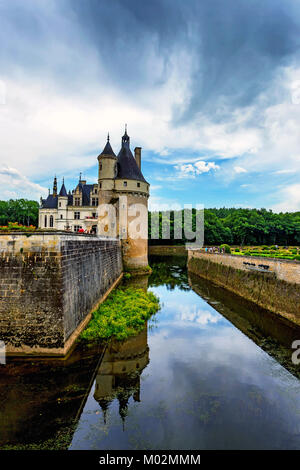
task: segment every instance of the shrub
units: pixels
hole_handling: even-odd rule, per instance
[[[240,252],[240,249],[239,248],[235,248],[235,252]]]
[[[296,260],[300,261],[300,255],[297,255],[292,258],[295,260]]]
[[[8,225],[4,226],[0,226],[0,231],[6,231],[4,232],[11,231],[33,231],[37,228],[36,227],[32,225],[28,226],[25,226],[16,222],[8,222]]]
[[[227,244],[223,244],[219,246],[220,250],[224,249],[225,253],[226,253],[230,254],[231,252],[230,246]]]

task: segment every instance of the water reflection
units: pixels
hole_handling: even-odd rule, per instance
[[[6,365],[0,367],[0,448],[16,448],[67,449],[72,439],[74,428],[78,420],[79,414],[85,402],[86,396],[91,386],[91,380],[102,351],[102,345],[91,348],[77,348],[67,360],[49,359],[40,360],[32,358],[28,359],[14,358],[9,357]]]
[[[148,337],[150,360],[138,382],[138,389],[142,396],[141,403],[134,400],[135,387],[125,386],[126,410],[126,423],[124,428],[120,416],[120,405],[117,399],[118,390],[112,389],[108,415],[104,424],[103,417],[98,415],[99,406],[96,402],[97,380],[83,411],[70,449],[261,449],[300,448],[300,383],[274,359],[255,344],[251,339],[235,327],[247,306],[237,298],[214,292],[217,287],[210,287],[199,280],[188,278],[184,266],[185,260],[167,258],[151,262],[155,269],[149,280],[149,286],[161,298],[162,310],[157,316],[156,328],[149,330]],[[105,379],[103,371],[98,373],[100,382]],[[241,319],[242,331],[247,332]],[[198,290],[200,297],[193,289]]]
[[[49,362],[11,360],[0,372],[0,442],[3,449],[11,446],[33,448],[112,449],[300,449],[300,381],[287,371],[290,366],[289,349],[285,347],[297,332],[280,323],[252,305],[204,280],[188,275],[185,268],[186,258],[154,258],[150,263],[154,269],[150,278],[131,279],[125,282],[147,289],[147,284],[160,297],[162,309],[156,316],[155,328],[149,328],[149,323],[139,335],[123,343],[112,342],[106,349],[86,350],[76,349],[67,362]]]
[[[142,373],[149,361],[149,350],[147,342],[147,324],[143,331],[138,335],[123,343],[112,342],[107,348],[97,374],[95,382],[94,398],[99,404],[102,410],[105,424],[106,424],[108,411],[111,404],[114,400],[118,400],[119,414],[124,426],[126,415],[127,417],[129,399],[132,397],[134,402],[140,402],[140,378]]]

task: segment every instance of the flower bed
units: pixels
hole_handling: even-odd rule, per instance
[[[17,222],[9,222],[8,225],[4,226],[0,226],[0,231],[3,232],[23,231],[32,231],[36,230],[36,227],[32,225],[27,226],[20,224]]]

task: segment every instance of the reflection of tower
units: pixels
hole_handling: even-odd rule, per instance
[[[127,414],[129,402],[131,395],[134,401],[140,402],[140,377],[142,372],[149,362],[149,350],[147,342],[147,324],[143,331],[139,334],[122,343],[114,342],[109,345],[105,353],[96,377],[96,383],[94,395],[95,400],[100,404],[104,417],[104,423],[106,423],[107,413],[111,402],[116,398],[119,403],[119,413],[124,425]]]

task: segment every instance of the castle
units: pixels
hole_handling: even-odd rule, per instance
[[[46,199],[41,199],[39,214],[39,228],[78,232],[96,233],[100,236],[109,237],[113,233],[121,239],[124,267],[130,269],[142,269],[148,266],[147,232],[148,222],[147,214],[148,210],[149,184],[145,179],[141,171],[141,147],[136,147],[133,155],[130,149],[130,138],[127,133],[127,126],[121,141],[121,148],[117,157],[112,149],[108,135],[106,144],[101,154],[97,156],[99,166],[98,183],[89,184],[80,177],[76,188],[68,192],[63,181],[60,191],[58,193],[56,176],[54,180],[53,191]],[[129,229],[135,214],[135,209],[140,218],[140,236],[134,238],[130,236]],[[116,215],[115,219],[109,219],[107,223],[103,223],[107,214],[104,209],[109,205],[114,208]],[[142,212],[139,208],[143,208]]]

